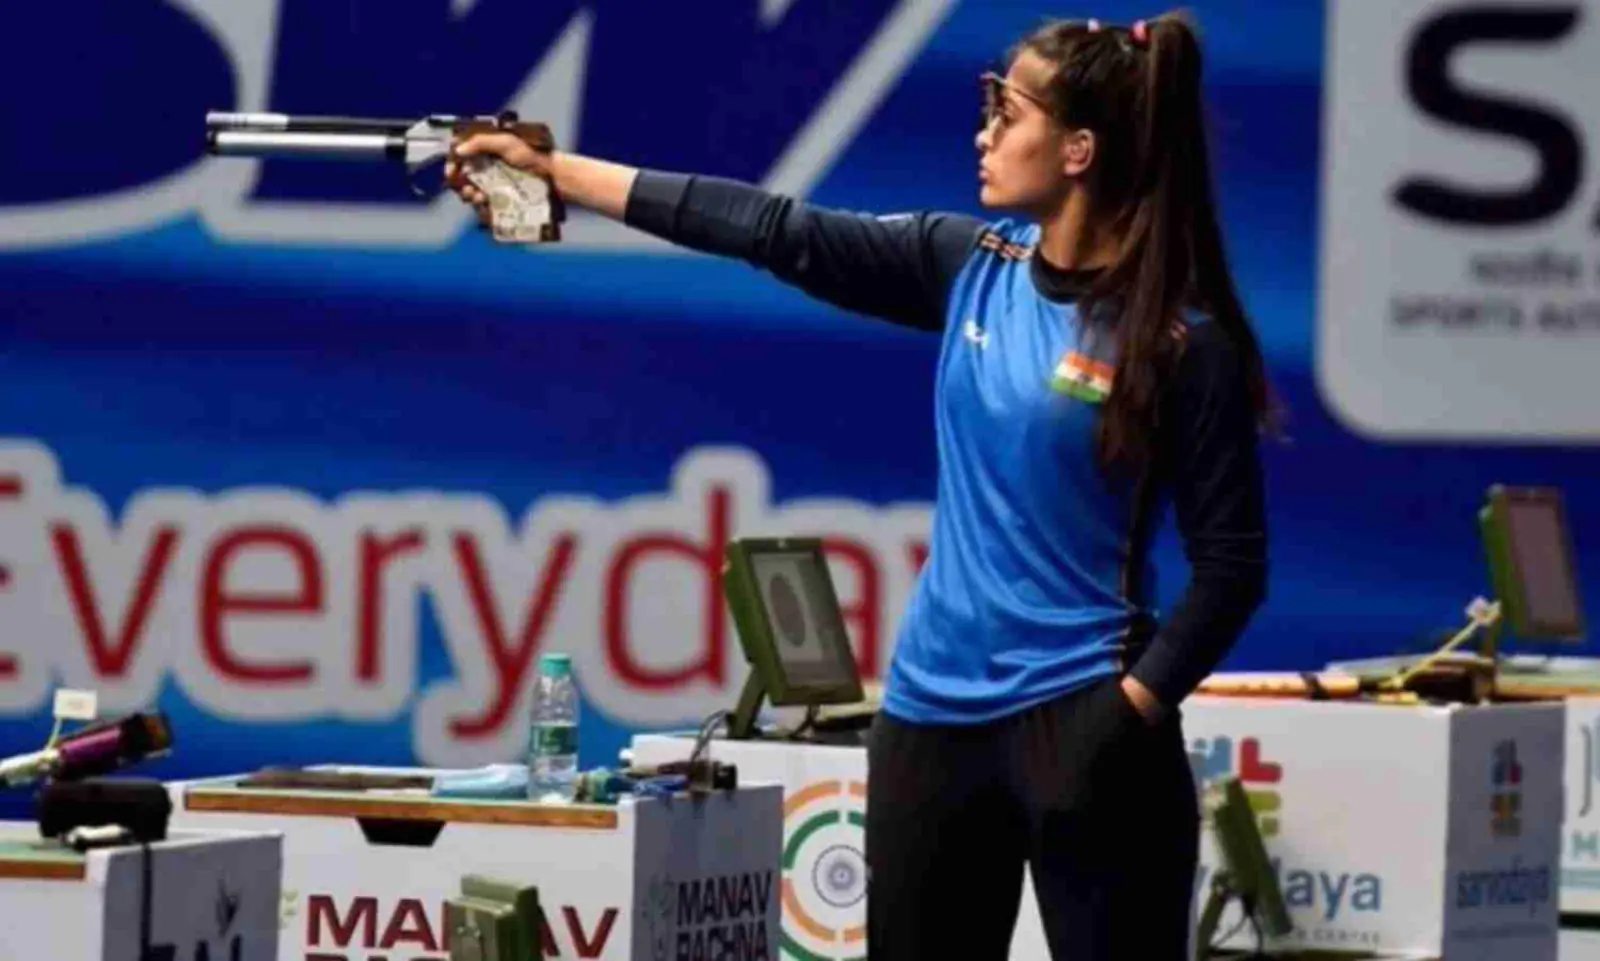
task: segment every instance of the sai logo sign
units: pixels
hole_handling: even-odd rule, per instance
[[[1196,739],[1191,746],[1190,757],[1194,773],[1202,781],[1237,775],[1246,791],[1252,809],[1256,815],[1262,835],[1268,839],[1280,832],[1282,800],[1278,789],[1283,777],[1283,765],[1266,760],[1260,739],[1253,737],[1240,738],[1236,747],[1233,737],[1218,736],[1210,739]]]
[[[783,955],[795,961],[860,961],[866,957],[865,905],[867,874],[864,856],[866,784],[860,781],[822,780],[807,784],[791,792],[785,802],[785,841],[782,855]]]
[[[1491,757],[1490,770],[1491,795],[1490,800],[1491,826],[1495,837],[1517,837],[1521,832],[1522,768],[1518,760],[1516,740],[1507,739],[1496,743]]]
[[[1600,98],[1593,97],[1593,65],[1600,57],[1600,20],[1592,3],[1572,1],[1485,4],[1467,0],[1330,0],[1325,140],[1335,144],[1324,170],[1320,312],[1316,353],[1317,382],[1332,410],[1361,434],[1388,439],[1593,441],[1600,433],[1600,381],[1591,375],[1600,352],[1600,263],[1593,254],[1600,231],[1600,202],[1590,159],[1600,138]]]

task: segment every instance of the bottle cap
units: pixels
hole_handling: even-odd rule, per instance
[[[569,655],[560,653],[547,653],[540,656],[540,669],[542,673],[553,678],[564,678],[570,676],[571,668],[571,659]]]

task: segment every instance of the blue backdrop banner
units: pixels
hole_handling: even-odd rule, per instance
[[[565,245],[525,250],[493,245],[454,197],[413,193],[401,171],[378,166],[205,158],[201,125],[208,109],[405,117],[513,109],[550,123],[564,146],[637,165],[735,177],[830,205],[886,213],[935,208],[976,212],[977,77],[1046,11],[1009,0],[699,0],[694,4],[498,0],[84,0],[10,10],[3,114],[18,143],[0,162],[0,754],[29,750],[45,740],[55,687],[94,688],[108,714],[159,705],[174,720],[178,751],[150,772],[172,776],[329,761],[465,766],[520,757],[537,653],[570,651],[584,699],[583,764],[609,764],[632,731],[689,724],[735,698],[745,669],[718,593],[716,548],[732,535],[825,535],[863,670],[880,676],[925,547],[933,495],[932,376],[937,340],[818,305],[743,264],[686,254],[576,213]],[[1290,418],[1288,440],[1267,450],[1273,561],[1269,601],[1228,662],[1234,668],[1296,668],[1432,645],[1488,587],[1474,514],[1491,482],[1555,484],[1567,489],[1589,610],[1600,610],[1600,457],[1581,430],[1451,431],[1448,410],[1405,421],[1405,437],[1345,410],[1362,388],[1358,348],[1318,333],[1367,316],[1319,316],[1323,165],[1342,150],[1328,123],[1330,11],[1321,5],[1198,0],[1191,6],[1204,33],[1220,193],[1233,262]],[[1187,578],[1180,542],[1170,530],[1161,540],[1162,596],[1169,604]],[[1123,23],[1160,11],[1109,0],[1081,13]],[[1340,189],[1388,197],[1384,170],[1368,164]],[[1342,220],[1339,237],[1386,247],[1381,222]],[[1595,360],[1596,329],[1574,324],[1559,348]],[[1570,206],[1593,250],[1592,197],[1575,188]],[[73,36],[72,66],[27,37]],[[1437,347],[1413,386],[1422,391],[1454,355]],[[1369,48],[1404,57],[1414,26]],[[1388,368],[1369,388],[1409,405]],[[1318,374],[1337,351],[1336,404]],[[1407,4],[1418,19],[1452,4]]]

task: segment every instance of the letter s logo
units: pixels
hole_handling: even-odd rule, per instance
[[[1534,45],[1528,56],[1537,56],[1537,49],[1568,38],[1579,18],[1579,8],[1574,5],[1515,7],[1485,5],[1452,9],[1424,22],[1415,33],[1405,60],[1407,88],[1413,101],[1423,111],[1446,124],[1523,141],[1539,155],[1538,175],[1529,183],[1516,189],[1458,187],[1422,175],[1406,180],[1394,193],[1397,203],[1418,215],[1449,224],[1498,227],[1530,224],[1559,215],[1571,203],[1581,184],[1585,146],[1573,123],[1548,105],[1466,89],[1449,75],[1454,59],[1468,48],[1485,44]]]

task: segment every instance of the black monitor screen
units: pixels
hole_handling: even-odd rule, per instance
[[[1565,530],[1558,502],[1546,499],[1511,499],[1508,505],[1507,518],[1512,559],[1519,576],[1525,616],[1529,624],[1560,633],[1576,633],[1581,623],[1580,603]]]
[[[828,574],[818,554],[803,551],[785,552],[753,552],[750,558],[753,574],[770,619],[775,650],[789,684],[800,686],[840,683],[851,679],[853,665],[841,662],[841,651],[848,651],[848,642],[836,604],[830,603],[832,595],[827,582]]]

